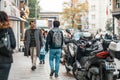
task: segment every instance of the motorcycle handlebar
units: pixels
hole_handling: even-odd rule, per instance
[[[73,39],[69,42],[73,43],[78,47],[79,47],[83,48],[83,44],[85,47],[85,44],[86,46],[85,41],[81,40],[77,40]]]
[[[64,40],[65,44],[72,43],[75,41],[72,39],[67,38],[65,39]]]
[[[65,39],[64,40],[65,44],[72,43],[76,45],[78,47],[84,48],[85,46],[90,45],[92,45],[88,42],[90,41],[80,40],[78,40],[67,38]]]

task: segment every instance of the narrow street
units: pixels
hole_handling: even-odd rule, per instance
[[[18,53],[14,53],[13,57],[14,59],[14,64],[13,62],[12,67],[10,72],[9,79],[7,80],[75,80],[74,76],[73,78],[72,72],[68,74],[67,74],[64,66],[62,65],[60,65],[60,69],[59,76],[60,77],[56,78],[53,76],[51,79],[49,75],[50,71],[48,58],[49,54],[46,55],[45,64],[39,64],[39,58],[37,61],[37,69],[35,71],[31,71],[31,64],[30,57],[25,57],[23,53],[24,52],[20,52]]]

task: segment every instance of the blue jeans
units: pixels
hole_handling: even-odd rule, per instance
[[[11,63],[9,64],[0,64],[0,80],[8,80],[9,72],[11,67]]]
[[[60,58],[62,50],[60,49],[50,49],[49,61],[51,70],[55,70],[55,74],[58,74],[59,70]],[[55,66],[54,63],[54,58],[55,60]]]

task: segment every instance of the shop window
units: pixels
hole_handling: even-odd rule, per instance
[[[92,11],[95,11],[95,5],[92,5],[91,8]]]
[[[95,19],[95,15],[92,15],[92,19],[94,20]]]
[[[95,28],[96,25],[94,24],[92,24],[92,28]]]
[[[120,0],[116,0],[116,8],[120,8]]]

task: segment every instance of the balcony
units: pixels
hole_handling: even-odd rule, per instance
[[[112,15],[118,19],[120,18],[120,0],[113,0],[112,3],[113,6]]]

